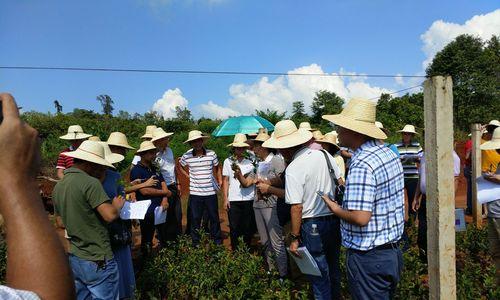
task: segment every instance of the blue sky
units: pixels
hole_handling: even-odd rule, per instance
[[[0,2],[0,66],[46,66],[218,70],[286,72],[299,69],[304,72],[384,74],[420,74],[423,70],[422,63],[459,33],[470,32],[486,37],[492,33],[500,34],[498,1],[264,1],[200,0],[40,1],[17,0]],[[288,110],[293,100],[303,100],[308,106],[316,89],[328,88],[347,98],[355,96],[370,97],[382,91],[394,91],[416,84],[419,80],[377,79],[300,78],[248,76],[74,72],[1,70],[0,75],[0,90],[12,92],[25,110],[54,111],[53,100],[59,100],[67,112],[76,107],[101,110],[95,96],[108,93],[115,101],[115,109],[143,113],[153,108],[171,117],[174,105],[188,106],[198,116],[222,117],[252,111],[256,108]]]

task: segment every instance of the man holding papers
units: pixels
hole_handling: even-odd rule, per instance
[[[156,208],[161,207],[166,211],[168,207],[168,197],[172,194],[168,189],[163,177],[156,166],[153,163],[156,157],[157,149],[151,141],[145,141],[141,143],[140,148],[137,152],[141,159],[132,169],[130,175],[131,180],[150,178],[152,177],[159,180],[158,184],[152,187],[142,188],[136,192],[136,197],[138,201],[147,200],[151,200],[151,204],[143,220],[140,220],[141,232],[141,249],[143,257],[150,255],[155,229],[157,230],[157,237],[162,247],[166,241],[164,224],[155,225],[154,214]]]
[[[491,201],[487,203],[488,213],[488,236],[491,254],[493,258],[496,268],[497,285],[500,283],[500,195],[499,193],[497,200]],[[495,150],[500,156],[500,127],[498,127],[494,130],[492,138],[490,141],[486,142],[480,146],[480,150]],[[496,184],[500,185],[500,164],[497,164],[495,174],[487,172],[483,174],[484,179]]]

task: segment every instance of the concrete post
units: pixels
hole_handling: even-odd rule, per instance
[[[429,289],[429,299],[442,299],[451,300],[456,299],[455,235],[455,208],[453,162],[453,105],[452,82],[451,77],[435,76],[424,82],[425,138],[426,182],[427,209],[427,221]]]
[[[481,124],[472,124],[471,128],[472,138],[472,143],[471,164],[472,168],[471,172],[472,186],[472,203],[473,223],[479,228],[481,228],[483,224],[482,219],[482,208],[481,204],[477,201],[477,178],[481,176],[481,154],[480,145],[482,133],[481,128]]]

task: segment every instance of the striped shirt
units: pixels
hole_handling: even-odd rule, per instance
[[[218,166],[219,162],[216,153],[211,150],[204,150],[205,154],[201,156],[193,156],[193,149],[189,149],[181,158],[180,163],[182,167],[189,166],[190,188],[190,195],[207,196],[216,194],[216,182],[213,173],[213,168]]]
[[[371,212],[371,218],[366,226],[360,226],[341,221],[342,242],[345,248],[365,251],[370,250],[377,246],[400,240],[404,226],[404,188],[403,169],[400,161],[393,151],[383,145],[379,145],[374,141],[368,141],[355,151],[352,157],[342,207],[347,210],[366,211]]]
[[[399,152],[401,161],[403,166],[404,174],[404,178],[418,178],[419,176],[418,167],[417,163],[419,158],[423,151],[419,143],[413,141],[408,145],[401,143],[395,144]]]
[[[71,145],[70,147],[65,149],[60,153],[58,157],[56,169],[68,169],[73,166],[73,158],[65,155],[63,154],[66,152],[74,151],[73,147]]]

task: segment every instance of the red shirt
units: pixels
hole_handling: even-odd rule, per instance
[[[465,159],[465,163],[464,161],[465,166],[471,166],[471,160],[472,152],[471,154],[472,148],[472,140],[470,139],[466,141],[465,146],[465,157],[467,157],[467,153],[469,153],[469,157]]]
[[[65,149],[59,154],[58,158],[57,163],[56,169],[67,169],[73,166],[73,158],[68,156],[64,155],[65,152],[69,152],[74,150],[72,149],[74,148],[70,147]]]

